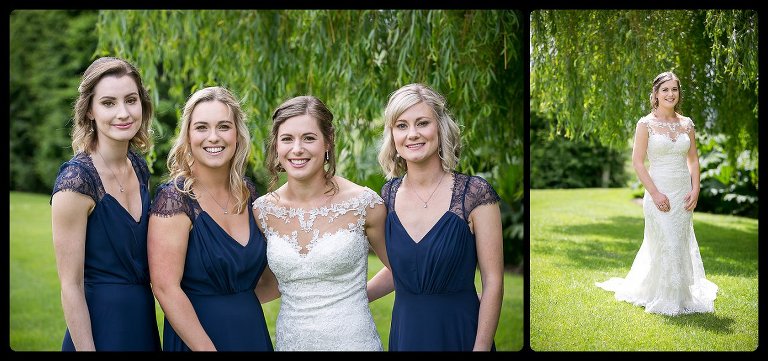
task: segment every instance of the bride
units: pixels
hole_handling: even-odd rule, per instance
[[[615,299],[645,307],[645,312],[674,316],[687,313],[714,312],[714,301],[718,287],[705,278],[703,265],[692,224],[692,213],[696,205],[699,192],[699,165],[695,140],[694,125],[691,119],[678,114],[681,94],[679,79],[671,72],[664,72],[655,78],[650,98],[653,111],[639,120],[637,124],[633,154],[633,165],[646,190],[643,201],[643,209],[645,220],[644,239],[626,278],[614,278],[596,285],[606,290],[615,292]],[[643,162],[647,154],[650,166],[647,171]]]
[[[267,150],[267,167],[271,175],[270,191],[253,202],[254,215],[267,240],[268,266],[256,290],[259,300],[263,303],[281,296],[281,304],[276,323],[275,350],[355,350],[381,351],[382,345],[369,308],[366,290],[368,249],[370,245],[388,268],[384,240],[384,224],[386,212],[383,202],[376,192],[335,175],[333,115],[319,99],[311,96],[299,96],[286,101],[274,111],[270,143]],[[274,191],[279,171],[286,171],[287,182]]]

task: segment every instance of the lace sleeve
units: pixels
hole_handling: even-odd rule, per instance
[[[649,124],[648,118],[646,115],[638,120],[636,124],[636,128],[645,127],[646,130],[649,134],[650,135],[652,131],[652,129]]]
[[[195,220],[194,215],[191,208],[188,203],[184,194],[180,192],[174,187],[172,182],[168,182],[159,186],[156,192],[156,195],[150,208],[150,215],[156,215],[162,217],[170,217],[182,212],[188,215],[191,220]]]
[[[60,191],[73,191],[90,197],[96,202],[98,201],[97,190],[97,186],[91,174],[86,169],[84,165],[78,162],[72,161],[68,161],[61,166],[53,187],[51,198],[56,193]]]
[[[478,176],[471,176],[466,190],[465,203],[465,219],[468,219],[468,215],[477,207],[481,205],[497,203],[500,199],[500,198],[490,184],[484,179]]]
[[[690,117],[685,117],[685,128],[684,126],[685,132],[688,132],[695,128],[695,124],[694,123]]]
[[[374,208],[376,204],[384,204],[384,200],[379,195],[379,194],[367,187],[366,186],[364,191],[365,193],[365,202],[364,207],[373,208]]]
[[[138,153],[132,150],[129,150],[129,156],[141,183],[148,186],[150,177],[150,171],[145,159]]]
[[[388,181],[382,186],[380,194],[387,209],[390,210],[391,208],[391,201],[390,199],[391,187],[394,181],[394,179],[392,179]]]
[[[249,204],[253,204],[255,201],[259,196],[258,192],[257,192],[255,184],[251,179],[247,177],[243,177],[244,183],[250,194],[249,199]]]

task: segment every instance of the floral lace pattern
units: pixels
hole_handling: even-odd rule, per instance
[[[638,126],[642,124],[646,126],[650,136],[656,135],[665,136],[670,140],[674,142],[676,141],[678,137],[684,134],[687,135],[690,130],[694,128],[694,124],[690,118],[682,116],[679,121],[671,122],[658,120],[651,116],[642,117],[638,122]]]
[[[278,287],[281,293],[281,304],[276,323],[275,350],[358,350],[381,351],[382,347],[368,304],[366,289],[369,242],[364,230],[366,210],[384,202],[373,190],[365,189],[348,199],[309,210],[283,207],[275,203],[271,194],[258,198],[253,204],[254,211],[267,239],[267,255],[269,266],[278,280]]]
[[[646,312],[675,316],[681,314],[704,312],[714,312],[714,302],[718,287],[706,278],[692,223],[692,213],[684,209],[684,196],[691,191],[691,179],[686,161],[690,143],[687,132],[693,125],[689,118],[684,118],[680,125],[663,128],[670,131],[660,132],[655,121],[643,118],[637,124],[647,124],[651,136],[648,140],[647,156],[650,164],[649,173],[657,189],[668,197],[670,204],[670,212],[662,212],[656,206],[647,190],[642,201],[645,220],[644,239],[626,278],[614,278],[596,285],[604,289],[615,292],[615,299],[645,307]]]

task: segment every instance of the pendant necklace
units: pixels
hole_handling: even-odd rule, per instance
[[[124,188],[115,173],[107,163],[104,159],[99,150],[97,152],[101,158],[104,163],[105,167],[107,167],[113,175],[115,179],[118,183],[120,192],[122,193],[124,192]]]
[[[231,192],[229,192],[226,204],[225,206],[221,206],[221,205],[213,196],[207,189],[207,188],[201,185],[200,186],[209,196],[222,210],[225,215],[228,214],[228,207],[231,197]]]
[[[412,191],[418,198],[423,204],[423,208],[427,208],[429,202],[436,192],[443,179],[447,172],[443,172],[443,174],[440,179],[435,188],[432,192],[429,197],[426,201],[420,197],[418,193],[417,193],[414,188]],[[407,178],[407,175],[404,177]]]

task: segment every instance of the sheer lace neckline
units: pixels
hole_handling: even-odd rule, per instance
[[[645,123],[648,129],[649,135],[660,135],[673,142],[676,142],[679,137],[684,134],[687,134],[693,126],[692,121],[684,116],[679,116],[677,121],[671,121],[661,120],[652,115],[648,115],[639,122]]]
[[[342,200],[336,200],[329,202],[337,197],[338,194],[332,196],[327,200],[318,206],[307,208],[288,206],[290,205],[281,205],[276,202],[276,198],[273,193],[269,193],[263,196],[261,199],[264,204],[270,206],[271,208],[284,210],[291,213],[297,214],[301,213],[305,214],[323,212],[341,207],[346,206],[363,197],[369,192],[374,193],[369,187],[363,187],[363,190],[358,192],[352,196]]]
[[[376,192],[364,186],[363,190],[346,199],[332,202],[315,208],[306,209],[280,205],[276,203],[272,195],[261,196],[254,204],[254,208],[258,208],[259,212],[258,217],[267,237],[277,237],[285,240],[295,248],[301,257],[305,257],[316,243],[321,239],[334,235],[343,230],[354,232],[363,232],[363,227],[365,223],[366,207],[372,207],[383,202]]]
[[[648,121],[655,124],[662,124],[674,126],[675,125],[679,125],[683,124],[684,120],[684,118],[680,117],[677,118],[677,120],[663,120],[653,117],[649,117]]]

